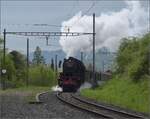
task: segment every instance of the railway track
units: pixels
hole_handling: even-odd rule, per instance
[[[90,102],[79,98],[77,97],[72,93],[57,93],[57,98],[64,102],[80,109],[85,110],[89,112],[93,113],[100,116],[101,117],[108,119],[148,119],[144,117],[139,115],[129,113],[122,111],[117,110],[107,107],[93,103]]]

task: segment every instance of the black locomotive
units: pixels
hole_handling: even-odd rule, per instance
[[[85,67],[83,63],[79,60],[75,58],[71,57],[67,58],[69,59],[64,59],[63,66],[63,72],[61,72],[58,80],[58,84],[61,88],[62,86],[63,92],[76,92],[84,81],[85,75]]]

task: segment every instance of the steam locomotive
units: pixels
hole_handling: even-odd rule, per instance
[[[63,90],[63,92],[76,92],[84,81],[85,77],[85,67],[83,63],[79,60],[75,58],[71,57],[67,58],[69,59],[64,59],[63,66],[63,70],[60,74],[58,80],[58,84]]]

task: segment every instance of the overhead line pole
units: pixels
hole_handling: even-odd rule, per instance
[[[26,86],[30,85],[29,84],[29,38],[27,38],[27,73]]]
[[[4,29],[3,36],[4,34],[4,38],[3,51],[3,69],[1,70],[6,70],[5,64],[6,50],[6,29]],[[2,89],[5,90],[5,75],[7,75],[3,72],[2,71],[3,76],[2,81]]]
[[[57,80],[57,55],[55,55],[55,68],[56,78]]]
[[[93,78],[92,76],[93,80],[93,86],[91,87],[95,88],[97,85],[97,83],[95,75],[95,33],[96,35],[95,30],[95,13],[93,13]]]
[[[4,67],[5,65],[5,42],[6,36],[7,34],[14,35],[29,36],[47,36],[45,37],[54,36],[65,36],[69,37],[68,36],[72,37],[74,36],[89,35],[93,35],[93,78],[94,82],[95,82],[96,82],[95,77],[95,14],[93,14],[93,33],[83,32],[6,32],[5,28],[4,31]],[[29,50],[29,38],[27,41],[27,55],[28,58],[29,53],[28,54]],[[27,68],[28,67],[29,67],[29,60],[27,57],[27,64]],[[28,68],[27,69],[27,73],[29,72],[28,69]],[[28,84],[28,79],[27,81],[27,86]],[[95,83],[93,83],[95,84],[97,83]]]

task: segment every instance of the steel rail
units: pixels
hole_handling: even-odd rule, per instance
[[[72,97],[84,103],[85,103],[96,106],[97,107],[106,109],[116,113],[120,113],[124,115],[127,115],[134,118],[139,119],[144,119],[146,118],[140,115],[135,114],[127,112],[122,110],[118,110],[107,106],[102,105],[92,102],[90,102],[85,99],[81,99],[81,98],[74,95],[72,95]]]
[[[66,103],[80,109],[90,112],[105,118],[112,119],[146,119],[146,118],[139,115],[131,114],[123,111],[119,111],[112,108],[107,107],[94,103],[90,102],[86,100],[80,99],[81,98],[74,96],[71,92],[70,94],[68,93],[57,93],[57,98]]]
[[[81,105],[77,105],[77,104],[70,101],[69,101],[61,95],[63,93],[57,93],[57,95],[56,95],[58,99],[74,107],[87,111],[91,113],[93,113],[100,116],[101,117],[109,119],[115,119],[111,117],[99,112],[98,114],[97,111],[93,110],[92,110],[89,108],[84,107]]]

